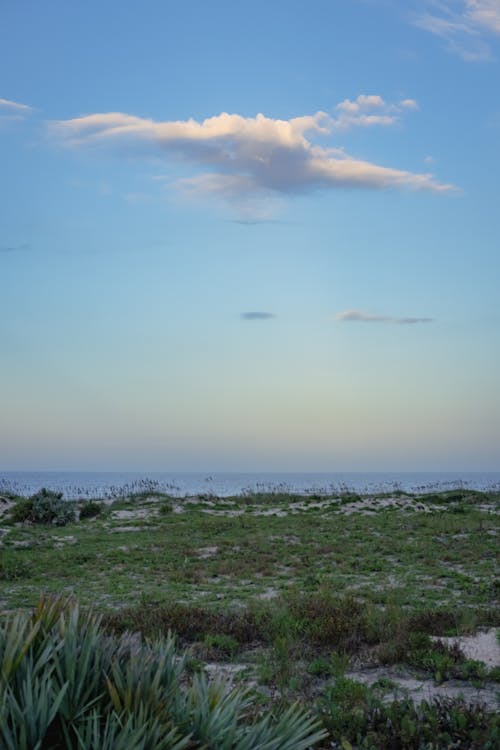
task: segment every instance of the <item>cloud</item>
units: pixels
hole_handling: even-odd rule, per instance
[[[340,322],[349,322],[390,323],[408,325],[433,322],[433,318],[419,317],[399,317],[376,314],[369,313],[359,310],[353,309],[336,314],[335,319]]]
[[[244,312],[239,315],[244,320],[266,320],[271,319],[276,317],[274,313],[259,311],[251,311],[247,312]]]
[[[438,182],[430,173],[420,174],[381,165],[352,157],[339,148],[319,146],[314,140],[351,127],[393,123],[403,112],[417,107],[413,100],[407,99],[395,105],[388,104],[378,95],[362,95],[353,101],[345,99],[337,109],[337,117],[332,117],[321,111],[287,120],[269,118],[262,114],[251,117],[222,113],[199,122],[193,119],[177,121],[156,121],[119,112],[99,113],[51,123],[51,133],[61,142],[69,146],[111,149],[120,154],[157,154],[194,168],[195,173],[174,183],[175,188],[194,197],[222,199],[231,203],[240,214],[245,205],[250,206],[249,215],[261,214],[264,221],[274,214],[280,196],[320,189],[348,188],[383,189],[389,188],[425,190],[439,192],[451,191],[454,186]]]
[[[0,124],[5,124],[7,125],[14,122],[24,120],[27,116],[31,114],[33,110],[30,106],[10,100],[2,98],[0,98]]]
[[[500,0],[449,0],[437,2],[435,0],[427,3],[430,12],[416,13],[413,21],[414,25],[445,40],[448,50],[457,54],[467,61],[483,61],[492,59],[491,49],[487,36],[500,35]]]
[[[32,107],[28,106],[28,105],[1,98],[0,99],[0,111],[2,110],[10,112],[20,112],[28,114],[32,111]]]
[[[25,251],[30,249],[31,245],[27,243],[16,245],[0,245],[0,253],[12,253]]]
[[[401,115],[405,110],[418,109],[418,103],[412,99],[405,99],[396,104],[387,103],[380,95],[360,95],[354,100],[346,99],[335,107],[338,115],[333,121],[335,128],[343,130],[358,126],[364,127],[377,126],[389,126],[397,123]]]
[[[500,2],[497,0],[467,0],[466,4],[467,8],[466,12],[469,19],[474,23],[482,27],[495,34],[500,34]]]

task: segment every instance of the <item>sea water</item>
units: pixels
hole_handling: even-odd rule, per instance
[[[500,490],[500,472],[382,472],[364,473],[360,472],[300,473],[234,473],[116,472],[36,472],[0,471],[0,492],[10,490],[22,495],[32,494],[43,487],[63,492],[66,499],[112,497],[136,491],[157,489],[178,497],[202,494],[225,496],[254,492],[284,491],[305,494],[350,491],[362,494],[400,490],[412,492],[430,492],[463,487],[480,490]]]

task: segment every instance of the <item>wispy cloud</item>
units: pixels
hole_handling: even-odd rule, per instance
[[[260,311],[247,311],[249,312],[244,312],[240,314],[241,319],[246,320],[266,320],[271,319],[276,317],[276,315],[272,313],[268,312]]]
[[[446,43],[448,49],[457,54],[467,61],[482,61],[492,59],[491,47],[487,38],[496,35],[500,35],[500,0],[427,0],[424,13],[419,9],[415,14],[413,21],[414,25],[443,39]]]
[[[174,186],[193,197],[214,197],[233,204],[240,214],[245,205],[251,205],[249,215],[262,214],[264,219],[272,217],[276,207],[271,204],[283,195],[319,189],[350,188],[381,189],[411,189],[444,192],[454,189],[452,185],[438,182],[431,173],[421,174],[384,166],[350,156],[343,149],[318,145],[314,139],[357,126],[392,125],[404,112],[417,108],[415,100],[407,99],[392,106],[376,95],[362,95],[352,101],[347,99],[338,106],[334,118],[323,111],[286,120],[269,118],[262,114],[252,117],[223,113],[199,122],[193,119],[181,121],[157,121],[117,112],[92,114],[51,124],[51,131],[60,142],[75,147],[111,148],[120,154],[153,153],[194,167],[196,173],[177,181]]]
[[[0,123],[8,124],[17,121],[23,120],[33,112],[33,108],[25,104],[2,98],[0,98]]]
[[[27,243],[15,245],[0,245],[0,253],[12,253],[25,251],[30,249],[31,245]]]
[[[28,114],[33,111],[32,107],[25,104],[1,98],[0,99],[0,110],[4,110],[11,112],[22,112]]]
[[[433,318],[423,317],[400,317],[369,313],[357,309],[353,309],[336,314],[335,319],[340,322],[357,322],[380,323],[390,323],[408,325],[433,322]]]
[[[466,0],[467,12],[467,16],[476,24],[496,34],[500,34],[500,4],[499,0]]]

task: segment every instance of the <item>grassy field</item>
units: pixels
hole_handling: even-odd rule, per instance
[[[74,518],[35,519],[31,502],[6,496],[1,520],[0,605],[5,611],[35,607],[41,591],[75,598],[103,614],[105,628],[116,633],[129,629],[151,635],[174,630],[182,647],[187,647],[193,670],[207,667],[229,681],[253,686],[262,702],[276,707],[297,699],[321,712],[335,747],[335,734],[358,747],[384,747],[360,743],[365,729],[342,724],[347,711],[360,706],[367,722],[371,706],[405,694],[390,675],[398,673],[437,685],[458,684],[465,694],[471,686],[491,703],[500,678],[500,670],[473,659],[436,637],[464,635],[500,627],[498,561],[500,494],[456,490],[429,495],[390,494],[362,497],[346,492],[336,496],[324,494],[300,496],[274,492],[223,498],[206,496],[178,499],[154,491],[117,499],[110,503],[82,501],[63,505],[76,513]],[[380,675],[371,687],[355,679],[355,671]]]

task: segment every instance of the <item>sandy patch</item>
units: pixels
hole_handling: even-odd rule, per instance
[[[211,557],[217,554],[218,550],[218,546],[208,546],[206,547],[199,548],[196,552],[197,557],[204,559]]]
[[[418,679],[405,672],[401,672],[394,669],[380,667],[376,668],[345,673],[347,677],[366,684],[371,685],[381,678],[388,679],[395,683],[397,687],[386,695],[385,700],[390,701],[394,699],[400,699],[406,695],[417,704],[424,700],[428,701],[434,698],[462,698],[469,704],[482,704],[495,711],[499,704],[496,686],[492,685],[480,688],[457,681],[451,680],[439,685],[434,684],[432,680]]]
[[[111,518],[114,519],[121,520],[144,519],[150,517],[152,514],[152,510],[148,508],[138,508],[131,510],[117,510],[111,512]]]
[[[346,515],[357,513],[365,515],[373,515],[381,511],[390,509],[399,510],[408,510],[416,512],[432,513],[447,509],[443,506],[434,505],[430,506],[415,498],[398,496],[383,498],[365,497],[342,504],[342,498],[336,497],[318,501],[309,502],[305,499],[299,502],[292,502],[283,506],[263,508],[257,505],[247,505],[246,509],[230,507],[226,509],[214,508],[213,501],[201,501],[204,506],[202,511],[211,515],[234,517],[238,516],[245,512],[250,513],[255,516],[269,516],[284,517],[291,513],[306,512],[310,510],[327,510],[332,509]]]
[[[270,600],[275,598],[280,595],[276,588],[270,587],[256,597],[261,600]]]
[[[500,644],[498,641],[495,627],[487,631],[479,632],[474,635],[468,636],[444,637],[434,637],[433,640],[439,640],[450,646],[457,645],[468,659],[480,661],[490,668],[496,667],[500,667]]]
[[[4,515],[10,511],[12,507],[16,504],[15,502],[9,499],[2,496],[0,496],[0,517]]]
[[[413,498],[390,497],[384,498],[371,498],[367,497],[339,506],[338,511],[343,514],[348,515],[355,513],[360,513],[366,515],[372,515],[381,510],[393,509],[398,510],[410,510],[416,512],[420,512],[431,513],[438,510],[438,506],[429,507],[420,501]]]
[[[66,536],[57,537],[54,543],[54,547],[59,549],[64,547],[68,544],[73,545],[77,543],[76,538],[71,535]]]

